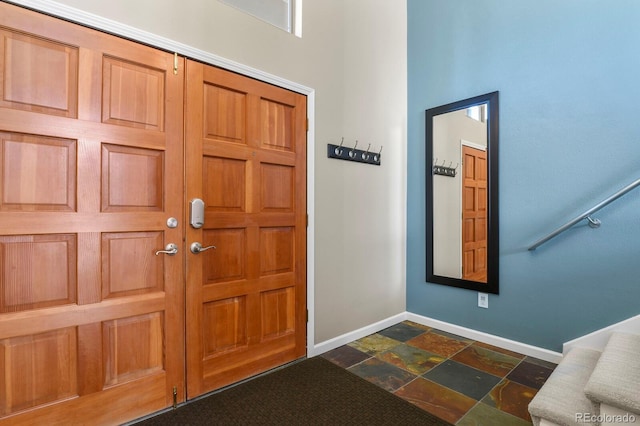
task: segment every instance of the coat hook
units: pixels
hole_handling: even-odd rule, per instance
[[[380,153],[375,154],[373,158],[375,162],[379,162],[380,161],[380,157],[382,150],[382,145],[379,152]]]
[[[355,158],[356,156],[355,150],[356,150],[358,143],[358,141],[356,140],[354,148],[349,152],[349,157],[351,158]]]
[[[343,136],[340,145],[334,149],[335,154],[339,156],[342,155],[343,150],[342,148],[344,140],[344,138]]]
[[[371,146],[371,144],[369,144],[367,149],[366,152],[362,153],[362,155],[361,155],[363,160],[368,160],[369,156],[369,150]]]

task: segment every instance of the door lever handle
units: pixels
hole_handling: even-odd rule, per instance
[[[178,249],[177,245],[173,243],[168,243],[170,244],[167,244],[164,250],[159,250],[155,252],[156,257],[157,256],[161,253],[167,254],[167,255],[171,256],[175,255],[178,251]]]
[[[195,242],[191,244],[190,249],[192,253],[197,254],[205,251],[211,249],[216,249],[216,246],[212,245],[205,247],[203,247],[200,242]]]

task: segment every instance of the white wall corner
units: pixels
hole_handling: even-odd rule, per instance
[[[624,332],[638,334],[640,335],[640,315],[630,318],[593,332],[567,342],[563,343],[563,353],[565,354],[569,352],[572,348],[577,347],[591,349],[599,351],[603,350],[609,338],[613,332]]]
[[[407,319],[406,317],[407,313],[404,312],[361,328],[344,334],[312,346],[308,346],[307,356],[310,357],[316,356],[337,348],[351,342],[378,332],[403,321]]]

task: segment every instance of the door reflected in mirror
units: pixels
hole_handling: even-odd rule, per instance
[[[498,118],[498,91],[426,110],[426,141],[427,163],[432,167],[427,172],[427,281],[485,292],[498,294],[498,184],[497,180]]]

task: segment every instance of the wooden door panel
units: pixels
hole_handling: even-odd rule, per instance
[[[187,256],[187,323],[187,369],[189,398],[248,377],[304,355],[305,351],[306,229],[306,168],[306,108],[304,96],[222,70],[193,62],[187,62],[187,115],[191,118],[186,122],[187,148],[187,199],[202,198],[205,203],[205,226],[201,229],[187,228],[187,242],[200,241],[204,246],[215,245],[216,249]]]
[[[0,190],[0,210],[33,211],[75,211],[76,205],[76,169],[77,145],[76,140],[15,133],[0,132],[0,174],[3,184]],[[20,185],[15,184],[20,181]]]
[[[287,165],[263,163],[260,166],[260,191],[261,211],[286,212],[293,212],[295,207],[294,203],[296,190],[295,185],[295,167]]]
[[[247,297],[232,297],[203,303],[203,334],[208,337],[204,342],[204,360],[209,359],[220,353],[246,347],[247,343]]]
[[[0,419],[16,424],[53,423],[118,424],[173,404],[173,387],[177,390],[177,402],[184,400],[184,265],[178,256],[155,255],[170,242],[178,243],[182,252],[182,228],[168,228],[167,219],[171,216],[183,223],[183,60],[178,61],[178,75],[173,74],[173,55],[1,2],[0,7],[0,183]]]
[[[291,152],[295,151],[295,137],[294,132],[295,128],[294,123],[295,115],[295,111],[294,107],[267,99],[262,98],[260,101],[261,142],[263,147]]]
[[[126,382],[155,373],[160,373],[164,369],[163,352],[163,331],[164,327],[162,314],[158,312],[117,319],[103,322],[103,362],[105,373],[104,385],[107,387]]]
[[[102,122],[161,131],[164,127],[165,75],[163,70],[123,60],[119,58],[103,57],[103,95]]]
[[[463,211],[469,214],[472,214],[477,211],[477,187],[465,185],[463,188]]]
[[[487,253],[486,245],[482,245],[476,249],[475,254],[476,252],[475,261],[476,261],[475,266],[475,270],[486,276]]]
[[[487,221],[486,216],[482,216],[475,219],[475,229],[476,241],[483,242],[487,240]],[[486,248],[486,243],[483,243],[482,247]]]
[[[163,211],[163,206],[165,189],[163,185],[164,181],[164,151],[108,144],[102,143],[102,211]],[[131,182],[136,182],[136,185],[131,185]]]
[[[477,191],[478,192],[477,201],[478,205],[477,210],[486,218],[487,214],[488,194],[486,185],[486,181],[484,181],[484,186],[478,186]]]
[[[208,211],[229,211],[242,212],[246,211],[246,187],[247,161],[243,159],[228,158],[209,156],[203,156],[203,190],[204,198],[207,202],[207,207]]]
[[[245,137],[246,123],[246,93],[217,85],[212,83],[207,83],[203,85],[204,95],[204,111],[203,136],[207,138],[239,143],[243,144],[246,143]]]
[[[164,246],[164,239],[161,231],[149,232],[102,233],[102,299],[155,292],[164,290],[164,257],[154,256],[155,251]]]
[[[3,386],[0,393],[0,415],[6,415],[32,408],[36,406],[78,396],[77,371],[77,336],[74,328],[66,328],[53,331],[26,336],[4,339],[0,340],[0,359],[2,368],[0,372],[0,379]]]
[[[476,229],[475,222],[476,222],[475,218],[464,218],[463,221],[463,242],[466,246],[466,244],[474,243],[476,240]]]
[[[260,276],[275,274],[279,274],[293,271],[295,266],[294,262],[295,258],[295,236],[293,227],[261,227],[259,236],[260,246],[259,259],[260,257]]]
[[[261,292],[261,310],[262,316],[261,320],[262,326],[262,339],[276,338],[287,334],[291,334],[295,332],[295,287],[292,286],[268,291]]]
[[[485,152],[484,156],[476,156],[475,161],[476,165],[475,168],[475,180],[479,181],[479,186],[486,188],[487,178],[487,171],[488,171],[486,154]]]
[[[75,235],[69,234],[55,234],[53,235],[38,235],[0,236],[0,270],[2,274],[0,278],[0,312],[16,312],[47,307],[64,305],[76,302],[77,266],[77,243]]]
[[[246,248],[247,240],[245,228],[223,228],[221,229],[209,229],[203,232],[203,245],[208,246],[216,244],[216,250],[202,253],[203,261],[203,282],[207,284],[213,284],[219,282],[227,282],[247,279],[247,252]]]
[[[470,151],[465,146],[463,149],[463,160],[464,178],[470,179],[472,180],[476,180],[475,175],[476,177],[476,156],[474,155],[474,151]]]
[[[7,107],[29,111],[71,117],[77,117],[78,64],[79,58],[78,48],[71,44],[65,44],[12,30],[5,28],[0,28],[0,57],[5,58],[1,71],[4,84],[0,88],[0,107]]]

